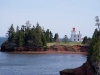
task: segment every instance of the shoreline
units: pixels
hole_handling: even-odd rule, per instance
[[[15,51],[13,52],[7,52],[7,53],[20,54],[82,54],[87,55],[87,52],[77,52],[65,51]]]
[[[87,61],[86,62],[82,64],[82,65],[78,67],[73,69],[74,68],[70,69],[65,69],[61,71],[59,71],[60,75],[95,75],[95,73],[93,69],[91,68],[93,67],[88,67],[90,66]],[[88,65],[89,66],[87,66],[87,65]]]

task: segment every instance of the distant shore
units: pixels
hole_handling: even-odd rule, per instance
[[[36,50],[23,47],[17,48],[14,50],[9,49],[5,48],[7,49],[4,48],[2,51],[4,50],[4,52],[12,53],[19,54],[85,54],[86,55],[88,51],[89,46],[84,46],[78,45],[70,46],[60,45],[56,46],[58,47],[54,46],[50,46],[49,48],[45,49],[38,49]]]
[[[8,52],[8,53],[21,54],[82,54],[87,55],[87,52],[77,52],[65,51],[14,51],[12,52]]]

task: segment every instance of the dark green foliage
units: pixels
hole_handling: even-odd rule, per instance
[[[100,61],[100,38],[99,33],[97,29],[96,28],[92,37],[92,39],[90,43],[90,48],[88,52],[88,60],[89,58],[92,62],[99,61]]]
[[[24,32],[22,28],[21,27],[21,31],[17,25],[16,32],[16,37],[15,41],[18,46],[20,47],[24,45]]]
[[[59,42],[58,36],[59,37],[58,33],[55,33],[54,40],[55,42]]]
[[[45,30],[42,29],[38,22],[37,21],[36,28],[34,25],[32,28],[22,25],[21,29],[20,30],[18,26],[17,25],[16,32],[15,31],[13,27],[13,23],[11,26],[8,31],[8,41],[10,42],[14,42],[17,46],[18,47],[23,47],[21,46],[31,48],[35,50],[39,48],[42,48],[47,47],[47,42],[52,42],[53,40],[53,35],[51,31],[50,32],[48,28],[45,33]]]
[[[44,34],[42,34],[41,37],[41,39],[43,46],[47,46],[46,43],[47,45],[46,39]]]
[[[53,42],[53,35],[51,31],[50,32],[48,28],[45,33],[44,31],[46,40],[49,44],[49,42]]]
[[[89,37],[87,40],[87,44],[90,44],[92,39]]]
[[[29,39],[30,41],[30,32],[29,34],[30,30],[31,29],[27,28],[26,29],[24,33],[24,37],[25,45],[27,45],[28,41]],[[23,31],[22,28],[21,30]]]
[[[92,59],[90,60],[95,61],[100,61],[100,37],[98,40],[99,42],[95,43],[95,44],[93,47],[91,55],[92,53]]]
[[[38,22],[37,21],[36,30],[36,35],[37,39],[36,37],[37,43],[38,41],[37,47],[41,47],[40,48],[43,46],[41,38],[42,34],[42,30],[41,25],[40,27]]]
[[[49,42],[50,42],[50,38],[49,29],[47,29],[45,33],[46,41]]]
[[[83,39],[82,44],[90,44],[91,40],[91,38],[88,38],[86,35]]]
[[[15,38],[16,34],[15,36],[15,30],[13,26],[13,24],[12,24],[8,31],[8,41],[13,42],[14,42]]]
[[[83,39],[82,43],[85,44],[87,43],[87,37],[86,35]]]
[[[50,42],[53,42],[53,35],[51,31],[50,32]]]
[[[16,34],[16,44],[20,47],[24,45],[24,32],[21,30],[19,30]]]

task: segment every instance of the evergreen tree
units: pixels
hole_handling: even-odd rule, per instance
[[[15,45],[16,43],[18,47],[20,47],[25,46],[30,48],[30,47],[36,50],[36,49],[41,48],[45,46],[47,46],[47,42],[52,42],[53,40],[53,35],[51,31],[50,32],[48,28],[46,32],[45,31],[45,30],[41,28],[41,27],[37,21],[36,27],[35,28],[34,24],[32,28],[30,28],[30,24],[26,23],[28,24],[25,26],[23,24],[20,30],[18,26],[17,25],[16,32],[15,31],[13,27],[13,23],[11,26],[8,31],[8,37],[9,35],[8,40],[9,42],[13,42],[14,40]],[[58,41],[58,34],[56,34],[56,38],[55,36],[56,41]]]
[[[83,39],[82,43],[85,44],[86,44],[88,39],[86,35]]]
[[[47,29],[45,34],[46,38],[46,41],[49,42],[50,42],[50,36],[49,29]]]
[[[19,26],[17,26],[16,30],[16,34],[19,30]]]
[[[58,33],[55,33],[54,40],[55,42],[59,42],[58,36],[59,37]]]
[[[13,42],[15,41],[15,35],[16,37],[14,26],[13,28],[13,24],[12,24],[8,31],[8,41]]]
[[[50,32],[50,42],[53,42],[53,35],[51,31]]]
[[[90,44],[91,40],[91,38],[86,36],[83,38],[82,44]]]
[[[18,38],[19,34],[18,36],[19,30],[19,26],[17,26],[16,30],[16,34],[15,41],[18,46],[18,42],[17,44],[18,41]]]
[[[41,39],[43,46],[47,46],[47,44],[46,39],[44,34],[42,33]]]
[[[92,51],[92,59],[90,59],[94,62],[100,62],[100,37],[97,42],[96,44],[95,42],[95,44]]]
[[[28,28],[27,27],[24,33],[24,41],[26,46],[28,43],[28,41],[30,37],[29,38],[29,33],[30,29]],[[22,27],[21,30],[23,31]]]
[[[17,34],[16,38],[17,36],[16,42],[19,47],[23,46],[24,44],[24,32],[21,30],[20,29],[17,33]]]
[[[39,48],[43,46],[41,39],[42,32],[42,28],[40,27],[38,22],[37,22],[35,30],[36,30],[36,35],[37,39],[36,37],[37,43],[37,47],[39,47]]]
[[[87,40],[87,44],[90,44],[91,43],[91,39],[90,36]]]
[[[92,39],[90,44],[90,48],[88,54],[88,58],[92,60],[93,61],[97,60],[95,59],[99,57],[97,55],[97,51],[98,53],[99,53],[100,53],[99,51],[99,44],[100,40],[99,37],[99,33],[97,29],[96,28],[92,37]]]
[[[28,40],[28,45],[32,48],[37,48],[38,46],[38,40],[36,31],[35,26],[29,31],[29,36],[30,38]]]

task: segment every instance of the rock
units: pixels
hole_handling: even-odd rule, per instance
[[[60,75],[75,75],[74,72],[74,70],[72,69],[66,69],[62,71],[60,71]]]
[[[77,68],[73,69],[67,69],[60,71],[60,75],[95,75],[95,73],[93,73],[93,71],[89,68],[87,68],[87,62],[85,63],[81,66]]]
[[[10,42],[6,41],[1,45],[1,51],[6,52],[7,51],[11,52],[12,50],[13,52],[16,46],[17,45],[13,42]]]

